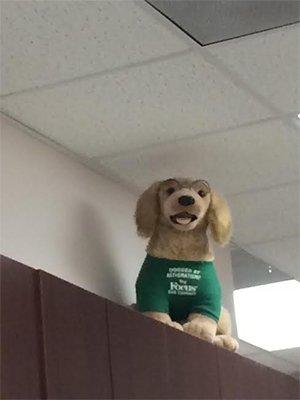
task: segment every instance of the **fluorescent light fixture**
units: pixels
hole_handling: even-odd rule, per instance
[[[300,282],[293,280],[289,280],[269,284],[238,289],[234,291],[234,299],[236,319],[239,339],[266,350],[271,351],[300,347],[300,313],[299,309],[300,303]]]
[[[300,113],[297,115],[298,119],[300,119]]]

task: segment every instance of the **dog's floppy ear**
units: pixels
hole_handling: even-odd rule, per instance
[[[136,208],[135,217],[137,228],[138,234],[143,237],[150,237],[154,231],[154,230],[159,213],[159,209],[158,190],[161,182],[154,182],[149,188],[144,191],[138,200]]]
[[[230,239],[232,231],[232,223],[231,214],[228,206],[226,201],[220,195],[213,191],[211,193],[211,200],[210,205],[208,211],[208,220],[212,235],[213,239],[219,244],[224,245],[228,243]]]

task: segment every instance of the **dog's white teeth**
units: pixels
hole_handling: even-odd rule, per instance
[[[191,218],[178,218],[176,219],[177,223],[184,225],[188,224],[189,222],[190,224]]]

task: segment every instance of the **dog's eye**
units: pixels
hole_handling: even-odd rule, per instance
[[[199,197],[203,197],[202,198],[206,196],[206,192],[202,190],[201,190],[197,193],[201,196]]]
[[[171,187],[172,188],[168,188],[167,190],[167,194],[170,195],[175,192],[175,189]]]

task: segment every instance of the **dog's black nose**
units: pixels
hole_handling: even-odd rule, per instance
[[[195,199],[193,197],[189,196],[181,196],[180,198],[179,196],[178,203],[183,206],[187,206],[191,205],[195,203]]]

